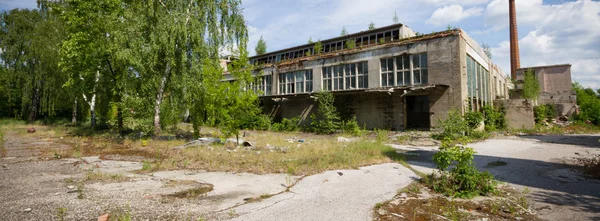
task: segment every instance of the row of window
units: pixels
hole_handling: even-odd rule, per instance
[[[488,82],[489,82],[489,71],[487,70],[480,64],[470,56],[467,56],[467,77],[468,97],[475,97],[482,101],[486,102],[490,101],[490,90]]]
[[[381,87],[396,86],[402,86],[428,84],[428,76],[427,53],[419,54],[406,54],[395,57],[381,59]],[[322,67],[322,90],[327,91],[331,91],[346,90],[368,88],[369,83],[368,74],[368,64],[366,60],[361,62]],[[282,73],[278,74],[278,94],[309,93],[313,91],[313,73],[311,69]],[[270,87],[272,81],[271,76],[261,76],[257,81],[254,91],[261,91],[263,95],[270,95],[271,91]]]
[[[368,63],[365,61],[362,62],[332,66],[322,68],[322,72],[323,80],[322,89],[327,91],[344,90],[362,88],[368,88]]]
[[[381,87],[394,86],[402,86],[413,85],[428,84],[428,78],[427,53],[422,53],[420,54],[412,54],[414,55],[405,54],[397,57],[381,59]]]
[[[313,79],[312,70],[304,70],[284,73],[280,73],[279,76],[278,87],[279,85],[279,94],[289,94],[298,93],[313,92]]]
[[[252,85],[252,89],[257,93],[260,95],[271,95],[272,81],[272,76],[270,75],[263,75],[265,76],[260,76],[256,78],[256,82],[253,84]]]
[[[394,41],[402,39],[403,36],[400,36],[400,29],[395,29],[367,35],[359,36],[355,38],[345,39],[337,41],[326,41],[322,42],[322,52],[326,53],[330,52],[339,51],[347,48],[347,41],[354,41],[355,46],[358,47],[368,45],[378,44],[380,43]],[[270,64],[287,60],[308,56],[314,54],[314,46],[311,45],[294,51],[286,51],[280,54],[257,58],[252,60],[251,63],[256,64]]]

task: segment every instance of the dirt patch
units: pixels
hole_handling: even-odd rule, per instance
[[[438,220],[480,220],[484,219],[491,220],[540,220],[529,207],[527,200],[518,192],[505,189],[502,196],[486,197],[482,197],[472,200],[468,200],[449,198],[432,192],[428,189],[418,184],[414,183],[406,188],[392,200],[382,203],[377,204],[374,209],[375,220],[415,220],[419,221]]]

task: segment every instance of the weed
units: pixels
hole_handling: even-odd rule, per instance
[[[92,182],[119,182],[128,181],[129,179],[130,178],[124,176],[121,174],[109,174],[98,172],[88,172],[85,177],[85,181]]]
[[[4,137],[4,133],[0,128],[0,157],[6,157],[7,152],[4,146],[4,141],[5,143]]]
[[[470,148],[448,144],[447,140],[442,142],[439,153],[434,154],[433,159],[438,170],[438,174],[432,174],[427,178],[425,183],[429,185],[437,192],[456,197],[467,198],[471,198],[476,195],[484,195],[490,193],[495,192],[497,183],[493,180],[493,176],[488,172],[480,172],[474,165],[474,150]]]
[[[84,188],[83,183],[80,182],[77,186],[77,198],[80,199],[84,199],[84,194],[83,192]]]
[[[375,205],[375,209],[379,209],[379,208],[383,207],[384,204],[380,202]]]
[[[342,129],[344,134],[348,134],[354,136],[361,136],[363,132],[357,122],[355,117],[347,121],[344,121],[342,125]]]
[[[56,152],[55,151],[53,155],[54,159],[61,159],[62,156],[58,153]]]
[[[58,207],[60,208],[57,208],[57,219],[60,221],[64,221],[65,219],[67,208],[62,207]]]
[[[110,220],[113,221],[130,221],[132,220],[132,216],[129,207],[126,209],[124,209],[118,208],[110,213],[112,214]]]
[[[142,169],[140,170],[144,171],[148,171],[152,169],[152,167],[153,167],[151,162],[144,160],[142,163]]]
[[[389,137],[388,135],[389,131],[381,129],[375,129],[376,134],[376,138],[377,142],[382,143],[384,143],[388,141]]]
[[[290,132],[297,131],[299,130],[299,126],[300,118],[298,117],[293,117],[295,118],[287,119],[289,118],[284,118],[278,123],[273,123],[271,127],[272,130],[278,132],[286,132],[284,131]]]

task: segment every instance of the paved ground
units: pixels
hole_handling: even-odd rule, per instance
[[[541,218],[549,220],[600,220],[600,180],[588,177],[581,173],[576,167],[572,166],[574,158],[584,157],[596,153],[600,153],[600,135],[554,135],[550,136],[533,136],[511,137],[500,139],[492,139],[477,143],[468,145],[476,150],[477,154],[475,160],[478,167],[483,170],[489,170],[497,180],[508,183],[522,189],[526,187],[532,191],[529,197]],[[434,167],[431,158],[437,147],[419,147],[395,146],[408,154],[408,162],[414,168],[423,172],[431,172]],[[488,166],[489,162],[501,161],[507,164],[503,166]]]
[[[140,162],[101,160],[97,157],[88,157],[80,159],[37,159],[37,154],[50,145],[61,145],[54,142],[32,137],[21,137],[8,131],[6,140],[7,157],[0,159],[0,220],[57,220],[60,209],[65,209],[64,220],[91,220],[100,215],[126,209],[138,220],[196,220],[200,217],[211,220],[372,220],[371,211],[375,204],[392,198],[398,189],[404,187],[417,177],[412,171],[398,164],[373,165],[355,170],[329,171],[300,179],[283,174],[270,174],[260,175],[241,173],[220,173],[197,171],[165,171],[148,174],[134,173],[143,166]],[[489,140],[471,145],[478,153],[476,160],[478,166],[493,173],[499,180],[521,188],[528,187],[533,191],[530,197],[534,202],[534,207],[542,218],[550,220],[600,220],[600,181],[588,178],[570,165],[574,158],[600,152],[599,135],[582,136],[554,136],[512,137]],[[437,147],[394,146],[405,153],[410,164],[417,170],[428,172],[432,170],[431,156]],[[83,179],[90,171],[111,174],[121,174],[128,179],[120,182],[87,182],[80,188],[84,199],[78,199],[79,192],[74,189],[74,181]],[[213,190],[198,197],[184,198],[174,198],[170,195],[195,188],[196,184],[209,184],[213,186]],[[257,202],[245,203],[249,198],[258,198],[269,194],[276,194]],[[488,163],[497,161],[506,162],[504,166],[486,167]]]

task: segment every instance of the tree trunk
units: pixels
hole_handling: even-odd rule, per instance
[[[78,102],[76,97],[73,104],[72,117],[72,123],[74,126],[77,122],[77,106]]]
[[[160,106],[162,102],[164,95],[166,84],[170,71],[170,66],[171,65],[167,64],[165,70],[165,72],[161,80],[158,90],[155,103],[154,112],[155,110],[154,119],[154,134],[156,135],[160,134],[161,130],[160,123]]]
[[[40,102],[40,95],[39,93],[40,89],[36,87],[34,90],[34,92],[32,102],[30,107],[28,119],[28,123],[31,124],[35,121],[37,114],[38,107]]]
[[[96,123],[95,105],[96,97],[96,85],[99,80],[100,74],[98,69],[94,83],[92,96],[90,100],[88,100],[86,95],[85,94],[84,92],[83,97],[86,102],[87,102],[90,107],[91,121],[91,127],[95,129]]]
[[[123,117],[122,108],[120,104],[117,108],[117,119],[118,131],[121,132],[123,131]]]

